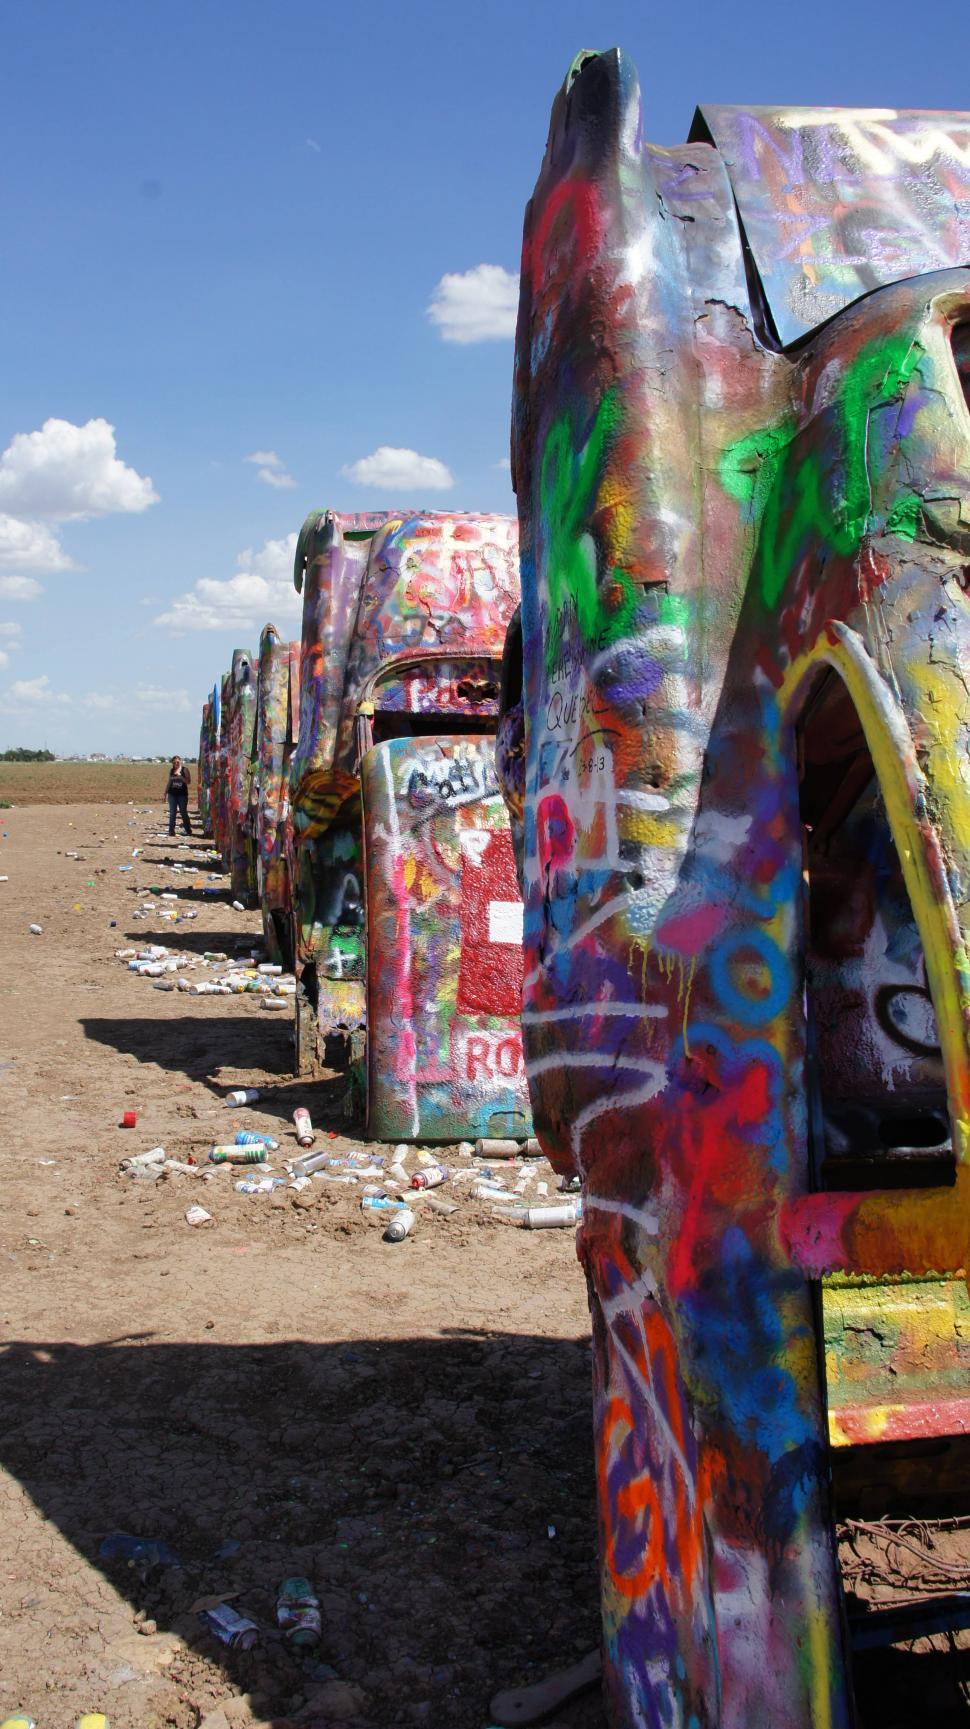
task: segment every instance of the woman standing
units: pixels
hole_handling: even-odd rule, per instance
[[[184,832],[188,834],[192,833],[188,815],[188,793],[191,779],[189,769],[183,765],[181,757],[175,755],[171,762],[171,767],[166,789],[169,811],[169,835],[174,836],[176,829],[176,815],[180,813]]]

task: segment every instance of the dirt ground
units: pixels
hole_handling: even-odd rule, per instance
[[[162,807],[167,770],[163,763],[57,761],[32,763],[0,762],[0,800],[15,805],[90,803],[125,804],[130,801]],[[187,762],[195,785],[197,763]]]
[[[130,972],[114,951],[151,942],[194,955],[250,950],[260,921],[210,893],[218,878],[159,832],[160,807],[75,803],[0,810],[0,1102],[0,1718],[22,1708],[44,1729],[73,1729],[82,1710],[106,1711],[113,1729],[320,1729],[426,1725],[431,1729],[486,1729],[491,1692],[539,1679],[596,1646],[598,1617],[587,1304],[570,1231],[521,1232],[469,1199],[448,1219],[424,1209],[407,1241],[389,1246],[361,1212],[359,1187],[314,1182],[308,1190],[249,1196],[235,1191],[238,1169],[141,1181],[119,1172],[122,1159],[159,1145],[186,1163],[241,1126],[274,1134],[295,1153],[291,1113],[302,1102],[335,1155],[361,1145],[341,1132],[338,1083],[293,1078],[291,1012],[267,1013],[257,997],[177,994]],[[858,1668],[863,1729],[970,1724],[968,1657],[940,1639],[868,1655]],[[309,1575],[322,1602],[322,1641],[302,1659],[275,1632],[276,1587],[290,1574]],[[262,1629],[253,1651],[227,1650],[203,1625],[198,1605],[227,1600]],[[870,1528],[847,1551],[854,1591],[892,1602],[905,1581],[884,1590]],[[118,1532],[169,1546],[132,1567],[99,1551]],[[595,1693],[560,1710],[552,1729],[606,1729]],[[946,1577],[964,1585],[965,1532],[937,1544]],[[257,1106],[227,1110],[224,1095],[240,1084],[262,1088]],[[177,896],[137,918],[152,883]],[[200,1202],[213,1222],[193,1229],[184,1216]]]
[[[21,1707],[44,1729],[73,1729],[81,1710],[108,1712],[112,1729],[305,1723],[483,1729],[490,1694],[571,1662],[598,1642],[587,1307],[570,1231],[520,1232],[471,1203],[448,1219],[421,1212],[413,1236],[394,1246],[363,1221],[358,1194],[337,1185],[251,1197],[234,1191],[235,1172],[140,1183],[118,1173],[121,1159],[159,1144],[184,1161],[236,1126],[276,1132],[292,1151],[292,1108],[305,1102],[321,1131],[333,1122],[334,1087],[291,1077],[291,1014],[266,1014],[256,998],[164,994],[115,959],[115,949],[149,941],[180,948],[233,950],[257,931],[259,917],[201,895],[205,871],[169,880],[194,923],[132,919],[162,863],[186,856],[157,834],[161,812],[82,803],[0,811],[0,887],[5,959],[0,988],[0,1269],[0,1717]],[[286,1575],[309,1575],[322,1601],[323,1641],[303,1662],[273,1633],[276,1587]],[[194,1605],[226,1598],[265,1629],[253,1651],[228,1650],[205,1630]],[[98,1555],[103,1539],[117,1532],[161,1540],[175,1553],[160,1564],[134,1567]],[[601,1729],[597,1697],[575,1702],[556,1722]],[[232,1112],[222,1098],[240,1083],[265,1089],[258,1107]],[[192,1229],[183,1215],[193,1201],[205,1205],[214,1222]],[[119,1128],[123,1111],[137,1111],[137,1128]]]

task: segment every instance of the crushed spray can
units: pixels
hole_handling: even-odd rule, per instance
[[[259,1089],[250,1088],[232,1090],[224,1099],[224,1105],[228,1107],[237,1107],[255,1103],[259,1101],[261,1095]]]
[[[259,1625],[247,1617],[241,1615],[228,1604],[220,1604],[215,1607],[200,1612],[200,1619],[221,1643],[232,1649],[249,1650],[255,1645],[259,1635]]]
[[[237,1130],[234,1136],[234,1142],[236,1146],[256,1146],[261,1145],[271,1151],[278,1150],[279,1142],[270,1136],[253,1131]]]
[[[209,1149],[209,1163],[218,1164],[248,1165],[264,1163],[268,1156],[268,1149],[264,1146],[241,1146],[233,1145],[215,1145]]]

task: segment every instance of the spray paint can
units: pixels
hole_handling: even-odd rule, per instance
[[[523,1223],[530,1229],[574,1226],[581,1222],[582,1214],[582,1203],[580,1198],[573,1202],[556,1206],[528,1208],[524,1210]]]
[[[238,1146],[234,1145],[215,1145],[209,1149],[209,1162],[214,1164],[253,1165],[262,1163],[268,1158],[268,1149],[264,1146]]]
[[[513,1159],[518,1157],[535,1158],[542,1156],[538,1140],[533,1136],[523,1142],[507,1139],[482,1138],[476,1141],[474,1147],[475,1156],[482,1158],[492,1158]]]
[[[410,1188],[417,1190],[429,1189],[440,1185],[448,1179],[450,1172],[447,1167],[435,1164],[423,1168],[410,1178]]]
[[[335,1162],[332,1155],[324,1149],[318,1152],[310,1154],[306,1157],[293,1161],[292,1168],[295,1174],[307,1176],[325,1166],[332,1166]]]
[[[293,1113],[293,1119],[295,1126],[298,1143],[304,1147],[311,1147],[315,1138],[315,1133],[309,1113],[304,1107],[298,1107]]]
[[[415,1215],[411,1209],[406,1207],[399,1207],[396,1211],[395,1215],[389,1222],[384,1234],[384,1240],[390,1242],[397,1242],[402,1241],[408,1236],[415,1222]]]
[[[259,1089],[250,1088],[232,1090],[225,1098],[224,1103],[227,1107],[237,1107],[258,1102],[261,1096]]]
[[[262,1146],[271,1151],[278,1150],[279,1142],[269,1136],[253,1131],[237,1130],[234,1136],[234,1142],[236,1146]]]
[[[473,1199],[484,1201],[509,1201],[511,1197],[508,1190],[500,1184],[480,1181],[472,1184],[470,1194]]]
[[[259,1632],[257,1623],[239,1614],[229,1604],[220,1604],[215,1607],[200,1612],[200,1618],[221,1643],[232,1649],[249,1650],[255,1645]]]
[[[277,1620],[287,1642],[295,1647],[308,1647],[318,1644],[321,1634],[321,1619],[320,1604],[309,1580],[300,1575],[285,1579],[280,1586],[277,1603]]]

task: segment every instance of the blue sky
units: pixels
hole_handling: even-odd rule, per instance
[[[552,98],[578,48],[624,46],[639,68],[647,136],[662,144],[684,140],[697,101],[967,108],[968,10],[954,3],[934,10],[932,28],[901,2],[660,6],[522,0],[469,6],[425,0],[349,5],[247,0],[21,0],[3,7],[0,329],[0,745],[47,743],[54,750],[192,751],[204,696],[237,646],[255,645],[263,622],[299,636],[299,604],[289,580],[291,538],[311,507],[374,508],[399,502],[514,512],[506,467],[512,354],[509,326],[523,215],[540,163]]]

